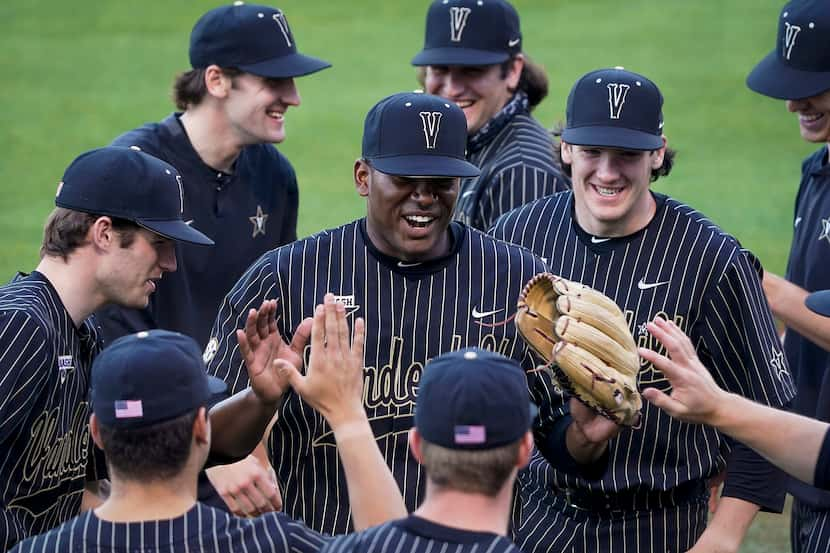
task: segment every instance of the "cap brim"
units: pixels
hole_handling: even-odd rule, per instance
[[[452,47],[446,47],[444,48],[436,48],[424,49],[412,59],[411,64],[415,66],[442,65],[461,65],[472,66],[491,65],[501,63],[510,58],[509,54],[505,52],[497,52],[464,48]]]
[[[585,146],[607,147],[634,150],[656,150],[663,147],[662,137],[641,131],[616,127],[592,126],[566,129],[562,132],[562,140],[570,144]]]
[[[811,310],[816,313],[823,316],[830,317],[830,290],[822,290],[808,295],[805,301],[806,306]]]
[[[214,241],[199,231],[191,227],[181,220],[164,221],[148,220],[136,220],[136,223],[149,230],[167,238],[178,241],[200,245],[214,245]]]
[[[756,65],[746,79],[747,86],[752,90],[763,95],[778,99],[791,100],[806,98],[820,94],[830,89],[830,72],[821,72],[801,70],[782,63],[776,51],[773,51]]]
[[[253,64],[243,65],[238,66],[239,69],[252,74],[270,78],[289,78],[302,76],[314,73],[332,66],[329,62],[296,52],[291,54]]]
[[[421,176],[444,177],[472,177],[480,175],[480,170],[474,165],[464,160],[450,157],[423,155],[410,155],[408,156],[394,156],[369,159],[371,166],[384,173],[397,176]]]

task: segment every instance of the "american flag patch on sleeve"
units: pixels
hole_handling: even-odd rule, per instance
[[[138,418],[143,416],[143,408],[141,400],[121,400],[115,402],[115,416],[117,419],[124,418]]]
[[[484,426],[480,425],[461,425],[455,426],[454,433],[454,442],[457,444],[480,444],[486,442],[486,430]]]

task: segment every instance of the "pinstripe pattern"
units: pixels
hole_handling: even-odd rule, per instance
[[[87,429],[90,408],[87,401],[91,361],[99,350],[98,338],[91,320],[87,320],[80,329],[76,329],[55,290],[42,274],[35,273],[0,288],[0,503],[0,549],[4,550],[22,538],[45,531],[76,515],[79,511],[91,445]],[[64,359],[63,370],[59,370],[59,358]]]
[[[221,510],[197,503],[191,510],[176,519],[126,523],[114,523],[101,520],[92,512],[87,512],[44,534],[21,542],[13,551],[17,553],[52,553],[80,551],[162,553],[224,553],[243,552],[316,553],[329,538],[319,535],[281,513],[269,513],[253,519],[236,518]]]
[[[411,516],[405,519],[390,522],[358,533],[337,537],[326,544],[321,553],[454,553],[519,553],[518,548],[506,538],[492,533],[466,531],[436,524],[416,516]]]
[[[514,211],[497,221],[493,235],[526,246],[546,260],[552,272],[594,287],[614,299],[622,307],[638,345],[661,350],[661,346],[646,332],[644,324],[659,314],[676,322],[692,339],[700,357],[722,387],[762,403],[780,407],[792,398],[794,390],[759,280],[760,267],[755,257],[695,210],[656,193],[657,211],[649,226],[629,237],[593,243],[571,218],[573,195],[566,191],[534,202]],[[531,496],[544,493],[544,485],[549,482],[562,489],[577,489],[608,493],[634,489],[669,490],[683,483],[708,478],[723,469],[730,446],[710,427],[681,423],[646,402],[641,429],[626,429],[609,444],[610,465],[603,478],[591,482],[553,469],[538,456],[521,480]],[[542,543],[543,533],[550,540],[550,513],[523,513],[524,524],[519,542],[525,551],[556,551],[562,542]],[[649,364],[641,365],[639,386],[670,390],[666,377]]]
[[[227,381],[232,393],[248,385],[234,333],[250,307],[259,305],[265,298],[278,298],[278,328],[286,338],[302,319],[309,316],[328,290],[338,295],[351,307],[349,317],[362,316],[366,321],[364,402],[377,442],[403,492],[408,509],[414,509],[421,499],[424,484],[419,466],[409,454],[406,434],[413,424],[413,410],[420,374],[427,361],[438,354],[474,345],[512,357],[528,367],[533,361],[512,323],[492,326],[514,314],[517,297],[525,281],[544,268],[542,262],[521,248],[498,241],[458,223],[453,223],[454,251],[446,257],[409,268],[398,268],[397,261],[379,254],[366,240],[361,220],[272,251],[255,263],[225,298],[213,331],[217,351],[208,364],[209,372]],[[286,512],[317,530],[328,533],[347,531],[351,525],[345,486],[332,432],[321,416],[291,393],[284,403],[268,447],[281,482]],[[545,385],[534,379],[533,390],[537,401],[547,397]]]
[[[540,125],[527,111],[522,110],[507,120],[503,127],[494,134],[490,140],[469,149],[468,160],[481,169],[480,177],[463,178],[454,218],[481,230],[486,230],[503,214],[517,207],[537,199],[568,188],[568,179],[562,175],[553,155],[553,143],[549,132]]]
[[[791,547],[792,553],[827,553],[830,549],[830,511],[822,508],[817,509],[806,503],[795,499],[792,506],[791,521]]]

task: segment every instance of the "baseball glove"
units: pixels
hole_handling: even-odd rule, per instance
[[[621,425],[634,426],[639,423],[642,400],[637,388],[639,361],[636,345],[621,310],[611,299],[599,292],[577,282],[567,280],[549,273],[541,273],[532,278],[525,286],[519,298],[516,319],[517,328],[524,339],[547,363],[559,386],[599,413]]]

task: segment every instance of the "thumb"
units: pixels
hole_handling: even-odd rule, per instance
[[[289,383],[292,388],[299,393],[305,383],[305,378],[297,369],[293,364],[282,359],[276,359],[272,361],[278,375]]]

